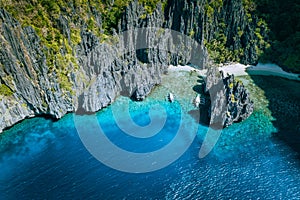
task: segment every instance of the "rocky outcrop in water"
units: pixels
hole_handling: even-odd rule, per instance
[[[206,80],[205,90],[207,95],[210,100],[207,104],[203,105],[200,109],[205,112],[210,120],[211,125],[215,128],[220,129],[229,126],[235,122],[239,122],[249,117],[252,113],[254,104],[250,97],[248,90],[246,89],[241,81],[236,81],[233,75],[228,75],[224,76],[223,71],[219,72],[216,67],[209,68]],[[205,122],[208,123],[208,121]]]
[[[242,47],[246,47],[242,59],[246,63],[251,63],[255,61],[257,56],[251,44],[251,38],[255,35],[251,27],[243,18],[245,14],[241,1],[235,0],[224,0],[222,6],[209,18],[205,12],[205,2],[201,1],[179,0],[181,1],[170,1],[163,7],[160,2],[152,14],[147,13],[144,7],[135,1],[129,4],[119,23],[118,30],[113,31],[111,38],[105,42],[86,28],[79,20],[72,22],[70,16],[61,14],[57,20],[56,26],[70,41],[71,27],[75,24],[80,27],[80,43],[71,46],[76,61],[68,62],[64,69],[52,70],[60,60],[56,57],[52,58],[55,66],[50,66],[46,54],[49,50],[44,46],[35,31],[31,26],[22,27],[9,13],[0,8],[0,75],[1,87],[8,89],[13,95],[0,94],[0,131],[25,118],[45,114],[59,119],[68,112],[94,112],[110,104],[119,95],[125,95],[137,100],[142,100],[150,93],[152,88],[161,82],[160,76],[166,71],[169,64],[177,65],[191,63],[200,68],[204,68],[209,56],[204,46],[204,40],[209,41],[216,37],[216,28],[220,22],[225,20],[225,35],[228,39],[228,44],[232,45],[232,50]],[[231,116],[226,123],[229,124],[240,119],[243,109],[235,111],[236,105],[229,109]],[[92,14],[100,29],[102,25],[100,13],[93,10]],[[239,86],[233,89],[228,95],[233,94],[240,98],[239,94],[244,90]],[[160,30],[162,28],[169,28],[178,32],[178,34]],[[62,46],[60,50],[61,55],[65,55],[68,47]],[[140,31],[132,28],[159,27]],[[243,36],[236,38],[240,29],[244,31]],[[188,35],[191,40],[180,37],[180,34]],[[242,98],[239,102],[244,102]]]
[[[250,94],[241,81],[236,81],[234,77],[234,75],[229,75],[229,76],[223,79],[224,84],[226,88],[226,96],[228,104],[225,123],[225,126],[228,126],[235,122],[239,122],[244,120],[249,117],[252,113],[254,108],[254,103],[250,98]]]

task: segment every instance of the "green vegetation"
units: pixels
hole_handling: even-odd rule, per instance
[[[243,55],[244,51],[242,48],[233,50],[232,49],[228,47],[228,43],[227,41],[228,39],[225,34],[226,25],[224,22],[220,22],[218,26],[219,31],[215,33],[215,37],[210,41],[204,40],[204,43],[207,48],[211,58],[217,63],[224,63],[234,61],[240,61],[240,59]],[[236,40],[236,38],[233,39]]]
[[[105,41],[111,32],[111,28],[116,28],[121,14],[131,0],[117,0],[113,1],[107,0],[103,1],[89,0],[59,0],[55,1],[51,0],[22,0],[16,1],[0,0],[0,5],[6,9],[15,18],[20,22],[22,26],[32,26],[41,39],[41,44],[46,47],[45,53],[47,58],[47,64],[49,68],[49,73],[55,72],[57,75],[62,89],[68,92],[72,92],[72,84],[70,78],[69,73],[77,69],[77,60],[73,51],[74,47],[81,42],[80,29],[82,25],[86,27],[87,31],[91,31],[98,36],[99,36],[101,41]],[[70,31],[70,35],[67,35],[64,31],[59,28],[59,20],[60,15],[66,17],[69,23]],[[94,17],[97,12],[102,14],[102,28],[98,23]],[[73,65],[73,69],[69,67]]]
[[[220,12],[223,5],[223,0],[208,0],[205,5],[205,11],[206,17],[207,17],[209,22],[212,22],[214,15],[215,12]]]
[[[1,84],[0,82],[0,95],[6,96],[10,96],[13,95],[13,91],[8,87],[4,84]]]
[[[117,0],[113,1],[107,0],[103,0],[105,1],[101,1],[101,2],[103,9],[99,10],[103,15],[102,16],[104,17],[103,22],[103,27],[104,31],[108,36],[111,32],[111,28],[113,28],[117,29],[118,23],[121,17],[121,16],[125,9],[132,0]]]
[[[217,63],[236,62],[240,62],[244,55],[246,49],[248,49],[254,46],[255,51],[258,56],[262,55],[265,49],[269,48],[271,46],[267,40],[266,36],[269,31],[267,24],[263,18],[257,18],[255,15],[256,5],[254,0],[242,0],[242,4],[245,10],[245,20],[254,30],[254,36],[250,42],[248,41],[247,47],[237,46],[233,46],[233,41],[241,41],[244,35],[244,31],[239,27],[233,28],[228,35],[228,29],[227,31],[229,25],[224,19],[220,18],[220,12],[222,8],[223,4],[223,0],[208,0],[205,6],[206,18],[208,23],[211,23],[217,20],[213,18],[218,16],[218,22],[217,27],[209,27],[215,30],[213,38],[207,38],[210,40],[203,40],[213,61]],[[232,38],[229,38],[230,34],[234,34]]]
[[[60,0],[61,1],[43,0],[37,0],[25,1],[27,0],[12,1],[0,0],[0,4],[9,12],[20,22],[22,26],[32,26],[40,37],[42,45],[46,46],[45,52],[47,59],[47,64],[49,68],[49,73],[56,72],[59,78],[59,81],[67,78],[68,73],[60,73],[63,71],[67,71],[67,67],[71,64],[76,67],[77,63],[75,56],[72,50],[74,46],[81,42],[79,27],[72,23],[70,24],[71,30],[69,37],[65,34],[58,27],[58,19],[64,8],[67,12],[71,13],[70,3]],[[70,92],[72,88],[62,87],[63,90]],[[88,2],[83,0],[81,2],[81,6],[86,3]],[[75,21],[73,18],[69,21]],[[72,16],[75,18],[79,16]],[[71,84],[70,80],[67,82]],[[59,61],[63,60],[63,62]]]
[[[72,91],[72,84],[70,80],[70,71],[77,69],[77,60],[73,51],[74,47],[81,42],[80,29],[85,29],[92,32],[100,38],[100,42],[108,42],[108,39],[112,39],[112,30],[118,28],[118,24],[122,15],[126,8],[132,0],[63,0],[21,0],[17,1],[9,0],[0,0],[0,5],[13,15],[23,26],[32,26],[40,37],[42,44],[46,47],[45,52],[49,69],[49,73],[56,72],[62,87],[65,91]],[[245,18],[254,30],[255,37],[251,41],[246,48],[250,48],[251,45],[255,45],[254,48],[257,54],[260,55],[261,61],[269,62],[274,62],[287,69],[296,72],[300,72],[300,27],[299,23],[300,19],[300,3],[293,0],[287,0],[283,2],[280,0],[242,0],[246,13]],[[231,61],[239,61],[244,54],[245,48],[231,46],[232,40],[241,40],[245,31],[238,27],[234,31],[235,38],[228,38],[226,29],[227,25],[225,20],[220,18],[224,0],[206,0],[204,6],[206,19],[208,23],[213,23],[215,17],[219,18],[217,31],[214,34],[213,38],[207,38],[204,42],[213,60],[218,63],[223,63]],[[160,1],[164,10],[167,4],[168,0],[138,0],[138,3],[145,8],[145,13],[140,17],[143,19],[153,12]],[[59,19],[62,14],[69,23],[70,31],[69,35],[60,29]],[[195,35],[194,28],[188,33],[192,38]],[[265,37],[269,31],[269,38]],[[253,17],[257,15],[260,17]]]
[[[26,108],[25,109],[27,108],[27,104],[25,103],[23,103],[21,104],[22,108]]]
[[[256,5],[254,1],[252,0],[242,0],[243,5],[245,10],[247,14],[249,14],[254,11],[256,10]]]
[[[47,64],[49,68],[49,73],[55,72],[57,75],[62,89],[68,92],[72,92],[72,85],[69,72],[76,70],[78,66],[73,49],[77,45],[81,42],[80,32],[82,27],[86,27],[86,31],[90,31],[99,37],[101,42],[103,42],[110,38],[112,33],[112,28],[117,29],[121,16],[125,9],[132,0],[105,0],[101,1],[93,0],[23,0],[16,1],[8,0],[0,0],[0,5],[6,9],[15,18],[20,22],[22,26],[32,26],[41,39],[41,44],[46,47],[45,53],[47,58]],[[138,0],[139,3],[143,5],[146,11],[145,15],[153,12],[157,4],[161,0]],[[62,14],[68,21],[68,25],[70,28],[70,34],[68,35],[60,28],[59,19]],[[96,18],[101,15],[101,22]]]
[[[161,0],[138,0],[139,3],[142,4],[145,9],[147,13],[148,14],[152,14],[155,9],[156,9],[157,5],[160,1]]]
[[[236,103],[236,100],[234,94],[231,94],[230,97],[232,103]]]
[[[214,33],[214,38],[209,40],[211,41],[204,40],[204,43],[207,48],[210,55],[210,56],[214,62],[219,63],[223,63],[231,61],[239,61],[240,58],[243,53],[243,49],[235,50],[233,50],[228,47],[227,40],[228,39],[225,34],[226,26],[227,26],[224,20],[220,19],[218,26],[218,31]],[[223,0],[208,0],[205,5],[205,12],[208,23],[212,23],[214,19],[215,16],[219,14],[223,6]],[[241,31],[240,34],[242,35]]]
[[[293,0],[253,0],[256,4],[256,14],[262,18],[266,21],[270,29],[269,40],[270,44],[265,52],[261,55],[261,61],[266,62],[272,62],[276,63],[284,68],[289,71],[300,73],[300,7],[300,2]]]

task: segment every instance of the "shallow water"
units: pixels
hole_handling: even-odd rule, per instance
[[[126,150],[139,153],[155,151],[165,146],[173,140],[180,124],[184,124],[187,135],[196,129],[197,135],[189,149],[177,160],[166,168],[153,172],[137,174],[121,172],[108,167],[94,158],[83,145],[79,137],[74,124],[73,115],[69,114],[57,122],[41,118],[27,119],[0,135],[0,199],[31,199],[58,198],[69,199],[73,198],[122,199],[224,199],[232,198],[243,199],[254,199],[258,198],[269,199],[296,199],[300,197],[300,167],[297,153],[290,148],[287,143],[273,136],[279,130],[274,125],[274,118],[267,95],[262,88],[255,86],[250,77],[241,77],[251,90],[251,94],[257,99],[255,103],[255,112],[246,120],[223,130],[221,137],[212,152],[206,157],[202,159],[198,158],[199,149],[208,128],[197,124],[193,117],[186,113],[193,109],[190,101],[195,95],[192,90],[175,87],[170,77],[178,76],[189,89],[196,83],[198,78],[194,76],[188,77],[184,72],[164,77],[162,86],[155,89],[149,98],[143,102],[129,102],[131,118],[139,125],[144,126],[150,122],[149,113],[149,107],[160,105],[168,112],[166,122],[162,130],[156,135],[150,138],[135,138],[124,133],[115,123],[112,107],[106,108],[96,114],[99,123],[108,138],[116,145]],[[128,102],[128,98],[120,97],[113,105],[115,110],[122,116],[124,102]],[[176,102],[172,105],[164,100],[165,96],[171,90],[177,98]],[[85,124],[90,120],[92,116],[80,116]],[[266,77],[256,77],[257,81],[269,81]],[[279,79],[278,84],[285,86],[286,80]],[[298,87],[298,83],[290,82]],[[181,114],[185,116],[181,122]],[[153,115],[159,117],[159,112]]]

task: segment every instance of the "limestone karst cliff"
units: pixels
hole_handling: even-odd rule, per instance
[[[202,121],[202,123],[208,123],[207,120],[212,127],[219,129],[229,126],[236,122],[240,122],[246,119],[253,113],[254,107],[254,102],[251,100],[249,92],[245,87],[242,82],[236,79],[234,75],[224,74],[222,70],[220,73],[216,67],[209,67],[207,74],[205,87],[206,99],[208,99],[205,104],[200,106],[200,110],[204,113],[208,113],[207,114]]]
[[[247,8],[242,0],[204,1],[181,0],[177,1],[156,2],[152,10],[138,1],[130,1],[117,19],[117,24],[108,31],[104,14],[93,6],[90,1],[86,2],[88,8],[82,8],[73,1],[68,2],[66,8],[59,4],[57,13],[49,18],[43,28],[15,19],[8,9],[8,5],[0,5],[0,73],[0,131],[25,118],[45,114],[59,119],[68,112],[94,112],[110,104],[120,94],[128,96],[138,100],[144,99],[154,86],[160,83],[160,77],[166,71],[169,64],[175,65],[192,63],[201,68],[205,67],[209,56],[222,62],[234,60],[249,64],[256,63],[260,49],[265,47],[255,32],[258,19],[253,15],[247,15]],[[191,38],[189,41],[168,32],[163,28],[175,30]],[[143,43],[150,47],[146,49],[138,49],[138,39],[143,38]],[[89,9],[88,17],[77,14],[83,9]],[[198,51],[195,55],[193,39],[197,42]],[[141,31],[135,28],[157,27]],[[41,6],[38,0],[31,4]],[[19,1],[29,5],[31,1]],[[44,19],[48,17],[36,11]],[[51,28],[47,27],[51,22]]]

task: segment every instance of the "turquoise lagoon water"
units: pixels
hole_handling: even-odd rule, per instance
[[[74,124],[73,114],[69,114],[60,120],[55,122],[48,119],[40,118],[27,119],[11,128],[0,135],[0,199],[136,199],[226,199],[230,198],[245,199],[300,199],[300,166],[297,152],[283,140],[279,139],[274,135],[280,127],[276,127],[276,119],[270,109],[270,101],[263,87],[258,87],[253,84],[257,81],[269,83],[267,77],[256,77],[255,81],[248,77],[241,78],[249,87],[253,96],[258,99],[255,105],[255,112],[246,120],[223,130],[222,134],[217,144],[211,153],[203,159],[198,158],[199,149],[208,128],[197,124],[193,117],[187,113],[194,109],[190,104],[190,97],[196,94],[182,89],[175,103],[171,104],[164,100],[164,92],[171,91],[176,92],[169,78],[165,77],[163,81],[169,81],[169,86],[157,87],[145,102],[129,102],[131,118],[139,125],[144,126],[150,122],[149,113],[149,107],[159,105],[165,109],[167,114],[167,120],[162,130],[156,135],[150,138],[135,138],[124,133],[115,122],[111,106],[96,113],[97,120],[108,138],[116,145],[128,151],[137,152],[150,152],[160,149],[173,140],[180,123],[184,124],[186,133],[196,130],[197,135],[190,147],[180,158],[170,165],[157,171],[137,174],[118,171],[103,164],[93,157],[84,146],[79,137]],[[127,98],[119,97],[114,104],[116,111],[122,113],[124,102],[128,102]],[[186,86],[193,85],[197,77],[187,79]],[[81,116],[83,121],[88,122],[92,116]],[[298,83],[289,81],[289,84],[299,87]],[[180,121],[181,115],[185,115],[184,121]],[[279,82],[286,83],[286,80],[280,79]],[[270,87],[269,90],[276,90],[276,87]]]

